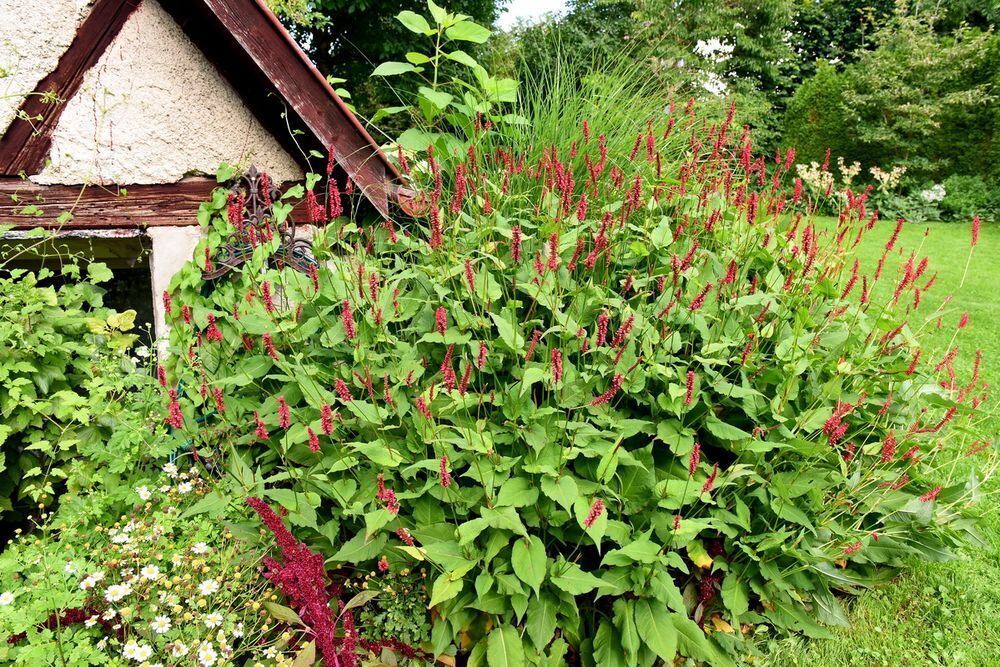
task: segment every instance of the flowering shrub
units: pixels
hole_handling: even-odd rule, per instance
[[[174,364],[164,375],[164,406],[204,463],[217,469],[232,451],[252,461],[257,491],[286,509],[297,536],[336,567],[397,570],[427,563],[436,573],[430,588],[433,653],[468,645],[472,664],[574,660],[583,653],[601,664],[646,664],[680,654],[723,665],[744,629],[757,622],[822,636],[824,625],[846,623],[837,595],[879,582],[908,556],[939,560],[972,529],[962,512],[978,489],[978,475],[957,477],[954,457],[991,457],[987,443],[973,440],[970,427],[985,393],[977,371],[960,378],[953,369],[958,347],[933,360],[920,349],[921,302],[935,280],[927,258],[912,253],[895,276],[884,261],[897,248],[894,234],[877,269],[865,274],[849,252],[878,220],[862,195],[850,193],[836,229],[820,230],[807,217],[782,215],[790,156],[754,157],[749,139],[727,125],[704,126],[691,105],[641,125],[631,150],[610,154],[601,127],[566,127],[566,146],[506,145],[485,119],[476,124],[470,148],[446,170],[431,152],[416,179],[426,191],[426,218],[362,228],[339,219],[318,231],[314,248],[320,264],[307,275],[265,264],[275,242],[259,244],[244,272],[207,290],[199,266],[243,216],[221,193],[199,211],[209,231],[207,250],[181,275],[172,294]],[[872,298],[875,285],[894,284],[887,301]]]
[[[14,664],[196,664],[205,667],[249,658],[280,665],[292,634],[265,613],[265,606],[278,598],[257,571],[261,559],[255,543],[236,538],[232,532],[198,510],[209,493],[203,481],[168,464],[161,485],[141,485],[132,493],[136,509],[113,523],[42,524],[38,531],[14,543],[0,557],[0,578],[5,588],[0,601],[1,658]]]

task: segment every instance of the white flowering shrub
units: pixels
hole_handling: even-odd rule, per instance
[[[278,617],[286,616],[270,583],[260,575],[261,552],[254,533],[239,537],[209,510],[223,508],[201,479],[168,463],[158,482],[138,486],[134,491],[134,511],[106,524],[89,525],[78,521],[63,524],[54,517],[28,535],[12,542],[0,558],[0,663],[19,665],[79,665],[102,664],[147,666],[248,664],[290,665],[300,636]]]

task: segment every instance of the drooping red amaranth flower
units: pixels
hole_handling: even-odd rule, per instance
[[[585,529],[589,529],[604,512],[605,508],[603,501],[599,499],[595,499],[592,504],[588,513],[583,523]]]

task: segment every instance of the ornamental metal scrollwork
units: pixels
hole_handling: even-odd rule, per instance
[[[238,177],[230,188],[229,201],[229,218],[236,230],[229,243],[218,248],[212,260],[212,266],[203,271],[203,279],[215,280],[243,266],[248,260],[257,246],[272,239],[274,234],[279,234],[280,240],[278,248],[268,259],[268,264],[280,268],[286,266],[303,273],[308,273],[311,266],[317,266],[317,261],[313,256],[310,240],[296,237],[296,224],[291,213],[279,224],[274,213],[274,203],[280,199],[281,191],[264,173],[252,166],[242,176]]]

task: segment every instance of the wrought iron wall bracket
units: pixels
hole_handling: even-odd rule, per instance
[[[274,203],[280,199],[281,191],[255,166],[251,166],[245,173],[236,179],[230,189],[231,220],[237,229],[228,243],[218,248],[212,260],[212,269],[203,271],[203,279],[216,280],[243,266],[252,255],[256,247],[278,235],[280,240],[278,248],[268,259],[268,265],[278,268],[288,267],[303,273],[308,273],[311,266],[316,266],[318,261],[313,257],[311,241],[296,236],[296,224],[291,213],[279,223],[274,213]],[[240,207],[233,221],[232,206]]]

